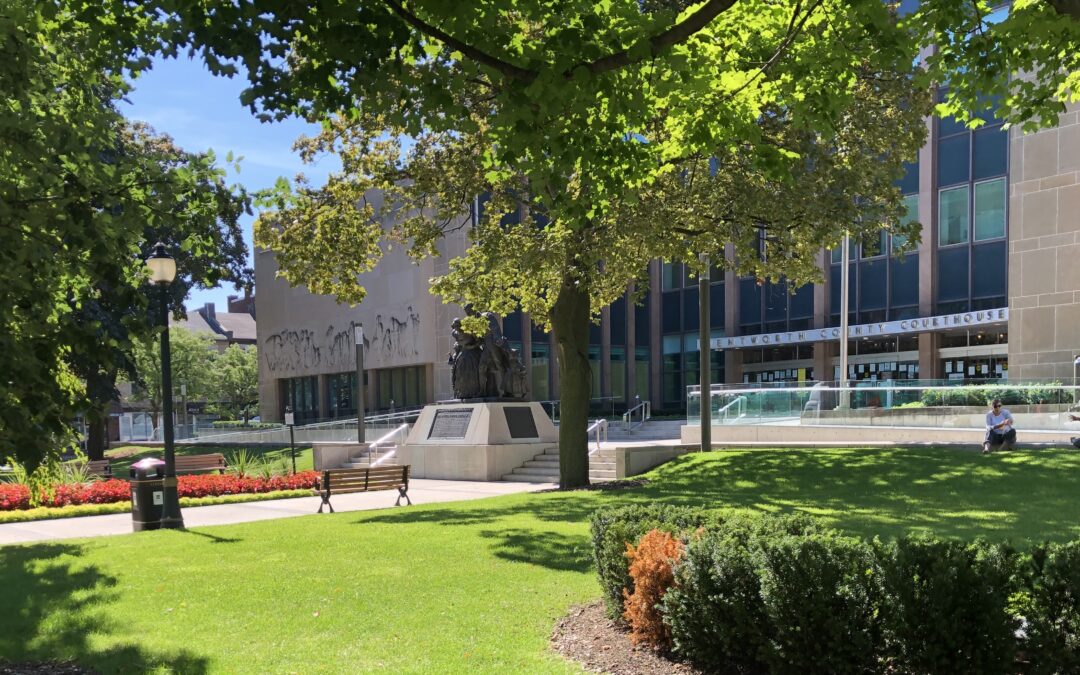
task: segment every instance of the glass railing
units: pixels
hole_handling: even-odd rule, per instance
[[[285,424],[265,429],[242,429],[198,428],[192,438],[177,438],[179,442],[206,444],[221,443],[277,443],[288,444],[290,440],[290,430]],[[297,444],[308,444],[314,442],[355,442],[357,438],[357,418],[348,418],[314,421],[293,427],[293,435]],[[365,439],[374,439],[403,424],[415,421],[420,414],[421,408],[377,413],[365,416]]]
[[[843,388],[836,382],[773,383],[712,386],[709,397],[712,425],[759,424],[948,427],[982,428],[990,401],[997,398],[1016,416],[1018,425],[1030,429],[1061,430],[1069,423],[1080,430],[1072,416],[1080,417],[1080,388],[1073,383],[1047,380],[970,382],[947,380],[851,381]],[[700,425],[702,394],[698,385],[687,389],[687,425]]]

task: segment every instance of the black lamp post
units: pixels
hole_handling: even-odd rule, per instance
[[[163,431],[165,472],[161,529],[183,529],[184,525],[179,505],[174,448],[173,402],[171,380],[171,365],[168,317],[168,287],[176,277],[176,262],[166,251],[164,243],[158,242],[146,262],[149,269],[151,282],[159,287],[160,295],[160,318],[163,329],[161,335],[161,348]]]

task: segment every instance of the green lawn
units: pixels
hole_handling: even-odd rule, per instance
[[[228,459],[230,455],[242,449],[276,463],[281,457],[290,458],[290,447],[248,446],[244,448],[202,445],[177,444],[175,448],[176,455],[189,455],[221,453]],[[106,451],[106,458],[110,460],[114,475],[121,478],[126,478],[131,464],[146,457],[154,457],[161,458],[163,450],[159,447],[154,448],[137,446],[120,446]],[[313,467],[312,446],[296,446],[296,465],[297,471],[311,470]]]
[[[577,672],[575,667],[546,652],[552,623],[573,604],[596,598],[600,593],[591,567],[587,517],[599,504],[663,501],[682,504],[808,511],[854,534],[890,536],[916,529],[931,529],[948,536],[1062,540],[1080,535],[1080,453],[1057,449],[984,457],[972,451],[921,449],[727,451],[686,457],[652,472],[648,486],[627,490],[516,495],[472,502],[298,518],[223,527],[0,548],[0,659],[72,658],[106,672],[158,669],[187,673],[218,672],[289,673],[380,671],[411,672]]]

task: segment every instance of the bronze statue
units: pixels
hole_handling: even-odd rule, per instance
[[[448,359],[451,369],[452,387],[456,399],[475,399],[480,398],[525,400],[528,396],[528,383],[527,372],[521,362],[518,352],[510,347],[508,342],[501,332],[496,315],[492,312],[476,313],[470,306],[466,306],[466,312],[471,316],[483,316],[487,322],[487,329],[483,336],[472,335],[461,328],[461,319],[455,318],[451,325],[455,345]]]

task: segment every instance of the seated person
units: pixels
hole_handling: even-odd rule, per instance
[[[986,423],[987,431],[983,446],[982,454],[988,454],[991,449],[1000,445],[1002,450],[1008,450],[1016,441],[1016,433],[1013,418],[1010,412],[1002,407],[1001,399],[993,399],[992,408],[986,415]]]

